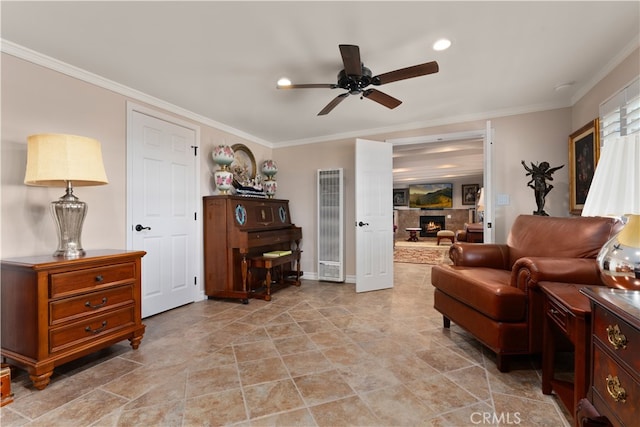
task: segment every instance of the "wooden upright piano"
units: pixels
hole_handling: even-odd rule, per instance
[[[229,195],[203,196],[204,232],[204,256],[205,294],[211,298],[239,298],[246,304],[250,298],[260,295],[255,292],[254,283],[248,282],[248,270],[251,258],[260,256],[266,252],[281,250],[290,250],[299,251],[299,244],[302,237],[302,229],[291,223],[288,200],[255,198]],[[290,274],[293,269],[291,268],[284,274]]]

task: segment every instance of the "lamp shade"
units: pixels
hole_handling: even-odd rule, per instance
[[[582,216],[609,216],[640,215],[640,134],[636,133],[631,135],[623,136],[609,142],[601,150],[601,154],[582,212]]]
[[[484,212],[485,208],[484,192],[484,188],[483,187],[479,190],[479,194],[477,204],[477,211],[480,212]]]
[[[27,140],[27,163],[24,183],[28,185],[58,187],[66,187],[69,180],[75,186],[90,186],[107,184],[108,182],[103,163],[100,142],[94,139],[80,136],[60,134],[39,134],[29,136]]]
[[[627,222],[619,233],[609,240],[602,248],[596,258],[603,282],[609,287],[627,289],[640,289],[640,133],[620,137],[609,142],[602,148],[600,159],[595,171],[582,213],[583,216],[605,216],[626,217]]]

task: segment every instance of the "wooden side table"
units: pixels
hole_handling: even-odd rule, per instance
[[[586,397],[588,390],[590,359],[591,327],[591,309],[589,301],[580,291],[582,285],[553,282],[540,282],[539,286],[545,295],[544,308],[543,344],[542,361],[542,393],[549,395],[554,391],[574,418],[574,423],[578,427],[575,411],[580,399]],[[574,383],[554,378],[554,364],[556,349],[556,338],[558,333],[567,338],[574,345]]]
[[[406,228],[406,231],[408,231],[410,235],[407,241],[414,242],[420,241],[419,240],[417,236],[417,233],[421,231],[421,228]]]

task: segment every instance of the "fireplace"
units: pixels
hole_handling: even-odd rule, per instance
[[[431,216],[420,216],[420,229],[421,227],[420,236],[423,237],[436,237],[438,231],[445,229],[445,216],[437,216],[433,215]]]

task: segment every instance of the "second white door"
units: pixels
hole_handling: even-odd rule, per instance
[[[392,191],[393,184],[392,163],[392,144],[382,142],[356,139],[356,177],[355,181],[356,205],[356,292],[371,291],[393,287],[393,214]]]

